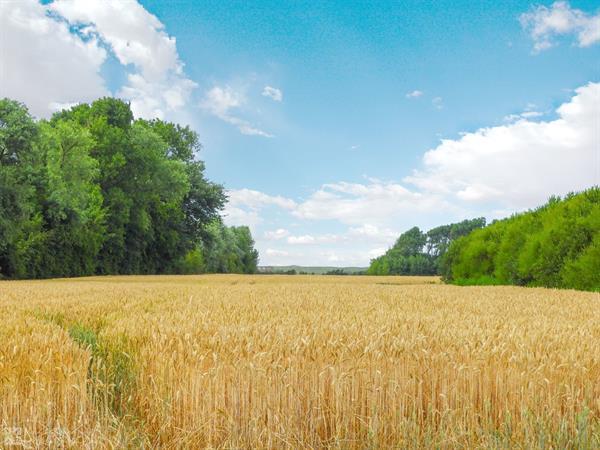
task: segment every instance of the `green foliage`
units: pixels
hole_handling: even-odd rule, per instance
[[[199,247],[188,252],[183,259],[180,264],[178,272],[184,274],[200,274],[206,272],[206,266],[202,252],[202,251]]]
[[[413,227],[399,237],[393,247],[380,257],[373,259],[367,271],[368,275],[432,275],[439,274],[441,269],[441,263],[450,243],[455,239],[467,234],[474,229],[485,226],[485,218],[478,218],[457,223],[437,227],[424,233],[417,227]]]
[[[456,241],[451,245],[444,259],[443,273],[446,280],[458,284],[509,284],[592,290],[600,290],[600,188],[594,187],[577,195],[571,194],[562,200],[555,197],[538,209],[495,222]]]
[[[256,270],[257,255],[249,229],[245,227],[226,228],[220,221],[219,213],[227,200],[222,187],[205,179],[203,162],[195,159],[200,148],[197,134],[189,128],[161,121],[134,120],[129,105],[118,99],[105,98],[56,113],[49,121],[34,122],[24,105],[7,99],[0,100],[0,277],[25,278],[111,274],[156,273],[200,273],[206,271],[217,271],[250,273]]]
[[[206,232],[211,238],[207,240],[208,244],[205,247],[206,268],[208,272],[227,273],[254,273],[257,271],[258,253],[254,248],[254,243],[249,228],[245,226],[233,227],[227,227],[219,220],[215,220],[206,227]]]
[[[17,257],[21,253],[29,253],[38,246],[43,239],[40,229],[40,213],[38,205],[38,192],[43,184],[42,177],[41,160],[38,149],[34,145],[38,137],[38,128],[23,104],[3,98],[0,102],[0,274],[6,277],[14,277],[23,272],[26,262]]]

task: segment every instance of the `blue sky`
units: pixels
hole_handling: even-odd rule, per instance
[[[232,200],[225,214],[227,223],[251,225],[264,264],[292,264],[363,265],[392,244],[398,234],[414,224],[426,228],[474,216],[501,217],[539,204],[552,194],[561,194],[600,183],[598,84],[600,76],[600,9],[597,2],[452,1],[410,2],[290,2],[114,0],[103,2],[22,0],[2,4],[3,65],[1,94],[22,99],[41,117],[58,107],[108,94],[129,99],[138,117],[158,117],[190,124],[200,135],[209,178],[224,184]],[[56,86],[50,99],[37,95],[9,74],[28,70],[46,77],[46,86]],[[40,63],[40,67],[26,67],[47,54],[51,45],[51,62],[65,68],[76,59],[72,80]]]
[[[198,118],[209,174],[232,188],[248,187],[277,194],[294,196],[306,194],[316,185],[341,180],[360,181],[364,175],[394,179],[407,175],[419,163],[423,152],[435,146],[441,137],[455,137],[459,132],[502,122],[503,116],[524,110],[529,103],[548,110],[570,97],[564,89],[575,88],[599,76],[600,48],[573,48],[571,40],[549,51],[533,56],[531,39],[518,22],[519,15],[529,10],[523,1],[458,2],[454,1],[416,2],[332,2],[315,7],[316,2],[208,2],[186,1],[173,2],[143,1],[144,5],[164,22],[167,32],[177,38],[177,49],[186,66],[186,73],[205,89],[224,84],[246,91],[249,120],[276,137],[272,139],[249,138],[234,131],[223,121]],[[279,104],[260,95],[265,84],[282,89],[285,99]],[[595,2],[577,2],[571,5],[593,12]],[[404,95],[417,89],[425,92],[421,98],[409,100]],[[431,100],[441,96],[444,108],[437,110]]]

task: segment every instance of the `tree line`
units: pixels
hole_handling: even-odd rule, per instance
[[[476,218],[434,228],[426,232],[422,232],[418,227],[414,227],[402,234],[385,254],[372,260],[367,271],[367,275],[438,275],[442,273],[442,266],[443,258],[451,242],[477,229],[484,227],[486,223],[485,218]]]
[[[541,286],[555,288],[570,288],[600,291],[600,188],[596,186],[578,194],[569,194],[565,198],[553,197],[544,205],[536,209],[495,222],[453,242],[444,257],[443,274],[447,281],[457,284],[512,284],[526,286]]]
[[[204,175],[205,165],[196,157],[201,147],[196,133],[188,127],[159,120],[135,120],[128,104],[115,98],[102,98],[90,104],[83,104],[56,113],[48,120],[35,121],[24,105],[9,99],[0,99],[0,278],[36,278],[77,276],[97,274],[131,274],[228,272],[251,273],[256,271],[258,256],[248,227],[226,227],[219,214],[227,200],[222,186],[208,180]]]

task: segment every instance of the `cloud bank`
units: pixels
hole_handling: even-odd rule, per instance
[[[574,97],[556,110],[557,120],[535,122],[524,117],[509,125],[485,128],[464,135],[458,140],[443,140],[439,146],[425,153],[423,158],[424,168],[416,171],[404,180],[417,187],[423,195],[440,195],[449,201],[495,204],[518,210],[532,207],[544,202],[552,194],[565,194],[570,191],[578,191],[598,183],[600,179],[599,119],[600,115],[600,83],[590,83],[577,89]]]

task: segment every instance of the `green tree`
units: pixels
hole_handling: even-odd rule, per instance
[[[578,194],[569,194],[563,199],[554,196],[544,205],[539,208],[495,222],[452,243],[444,259],[443,269],[445,280],[462,284],[507,284],[600,290],[600,260],[598,248],[600,229],[600,188],[595,187]]]
[[[34,271],[40,276],[69,276],[94,274],[96,267],[96,258],[103,241],[104,231],[104,217],[103,200],[99,186],[95,183],[99,173],[98,162],[89,155],[94,142],[89,133],[74,121],[63,121],[53,124],[41,123],[39,145],[46,161],[45,170],[44,222],[45,242],[44,257],[39,261],[41,266]]]
[[[405,232],[398,238],[393,247],[380,257],[372,260],[367,273],[375,275],[430,275],[442,273],[444,269],[441,265],[449,244],[454,240],[484,226],[486,221],[483,217],[470,220],[465,220],[461,222],[437,227],[423,233],[418,227],[414,227]]]
[[[102,98],[90,104],[83,104],[54,114],[50,120],[36,123],[23,105],[7,99],[0,101],[0,275],[6,277],[38,277],[101,274],[160,273],[216,271],[254,273],[258,256],[248,227],[224,227],[219,215],[226,201],[223,187],[206,179],[204,163],[197,158],[201,147],[197,134],[188,127],[157,120],[135,120],[128,104],[118,99]]]
[[[38,128],[25,106],[9,99],[1,99],[0,104],[0,276],[13,277],[26,271],[18,256],[19,252],[26,252],[31,248],[35,248],[43,237],[41,233],[41,210],[38,198],[42,175],[42,160],[35,143],[38,137]]]

